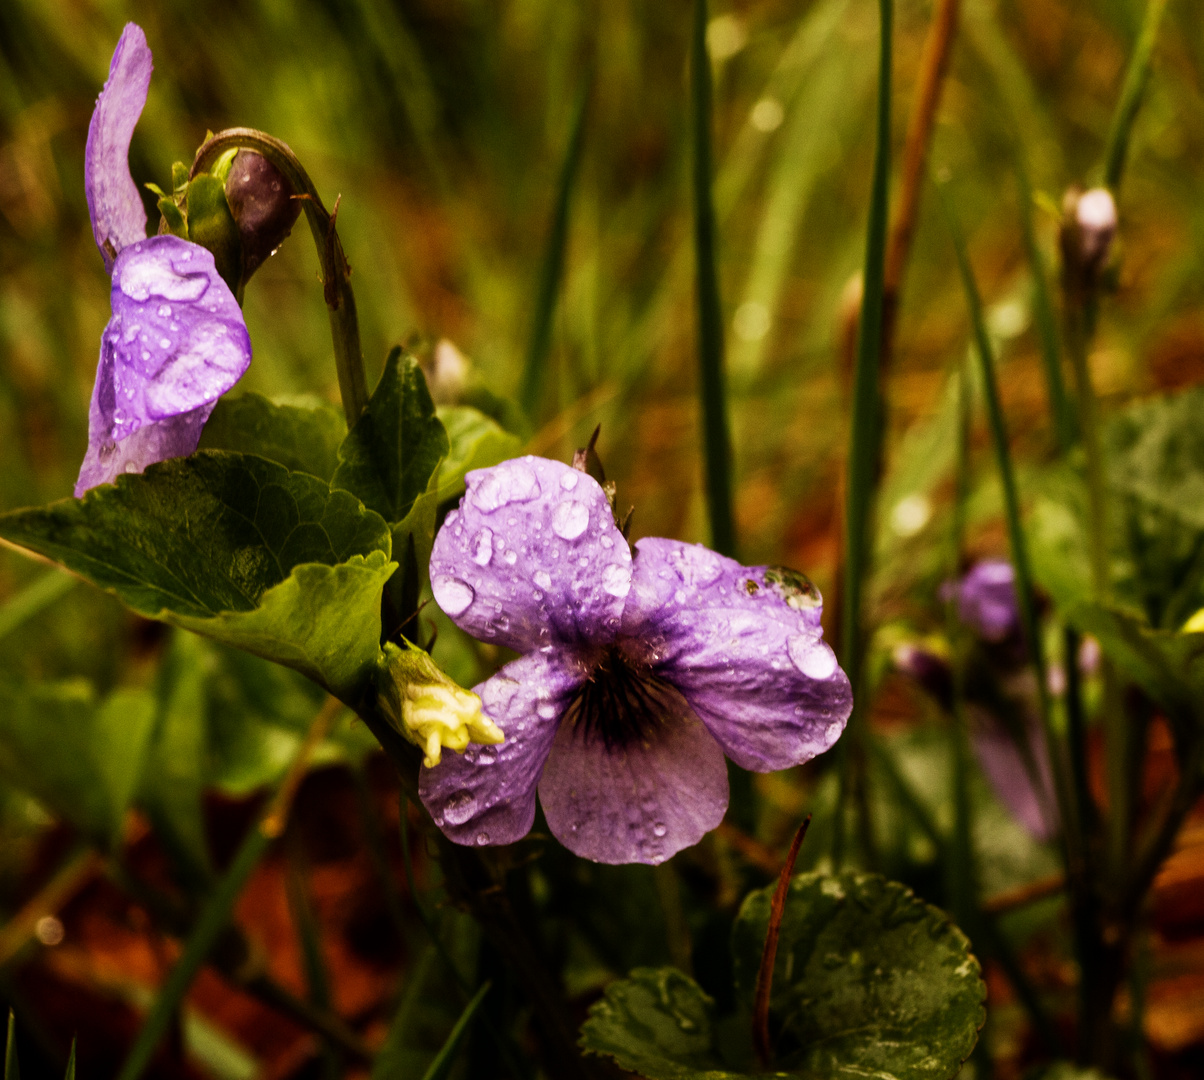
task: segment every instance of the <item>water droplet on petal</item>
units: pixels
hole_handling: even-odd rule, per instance
[[[513,550],[507,550],[504,555],[504,559],[507,564],[511,566],[515,565],[517,558],[517,553]]]
[[[551,703],[543,703],[538,706],[536,711],[540,717],[546,720],[552,720],[556,715],[556,709]]]
[[[507,505],[517,502],[526,502],[536,498],[542,493],[536,474],[527,465],[516,462],[494,467],[471,489],[470,496],[472,503],[484,513],[491,513]]]
[[[547,591],[551,586],[551,579],[549,574],[542,570],[538,570],[533,576],[534,583],[542,589]]]
[[[488,844],[490,839],[489,834],[483,831],[477,834],[476,839],[476,844],[483,846]]]
[[[171,348],[172,343],[169,338],[164,337],[159,340],[159,344],[161,348],[166,349]]]
[[[493,746],[482,746],[477,749],[475,759],[475,763],[479,765],[483,765],[487,766],[495,763],[497,759],[497,753]]]
[[[472,817],[476,809],[477,799],[471,791],[462,790],[449,797],[444,806],[444,816],[447,822],[453,825],[461,825]]]
[[[653,826],[652,832],[657,838],[661,838],[665,836],[667,832],[667,826],[662,822],[656,822]]]
[[[585,532],[589,522],[589,511],[585,504],[574,500],[565,500],[557,505],[552,516],[552,528],[556,535],[567,541],[575,540]]]
[[[475,597],[475,592],[471,586],[464,582],[448,575],[438,575],[432,581],[432,590],[435,600],[447,615],[454,617],[464,612],[471,604]]]
[[[836,657],[831,648],[825,643],[810,635],[796,635],[787,640],[787,650],[789,657],[799,671],[810,678],[817,680],[825,680],[832,676],[837,669]]]
[[[576,470],[571,470],[561,475],[560,484],[561,488],[567,491],[572,490],[577,486],[578,480],[578,474]]]
[[[489,564],[492,554],[492,543],[493,535],[491,529],[485,528],[479,533],[474,541],[473,561],[482,567]]]
[[[631,570],[624,564],[610,564],[602,572],[602,585],[606,592],[620,599],[627,596],[631,588]]]
[[[162,318],[168,318],[171,316],[172,312],[170,305],[166,304],[160,304],[157,310],[157,314]]]
[[[601,546],[606,549],[610,549],[614,547],[614,542],[608,535],[603,535],[600,539]]]

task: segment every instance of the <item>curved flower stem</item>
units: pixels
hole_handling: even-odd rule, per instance
[[[302,203],[314,239],[322,269],[324,295],[330,323],[341,396],[349,428],[354,426],[369,401],[355,303],[349,280],[350,268],[336,231],[337,199],[333,214],[326,210],[313,183],[295,155],[284,142],[256,129],[236,127],[224,130],[210,137],[198,150],[189,174],[191,179],[206,169],[225,152],[235,148],[252,150],[262,155],[285,177]]]

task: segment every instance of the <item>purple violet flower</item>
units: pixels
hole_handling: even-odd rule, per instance
[[[842,732],[852,707],[850,683],[822,638],[820,596],[803,576],[772,567],[746,568],[703,547],[660,538],[639,540],[634,558],[600,485],[588,475],[556,461],[526,456],[467,474],[467,494],[436,536],[430,566],[432,589],[441,608],[467,633],[524,653],[478,687],[484,711],[506,736],[501,746],[473,746],[420,773],[419,793],[437,825],[456,843],[485,845],[516,842],[533,826],[537,790],[550,830],[568,849],[593,861],[660,863],[721,823],[729,799],[724,753],[744,769],[769,772],[799,764],[829,749]]]
[[[942,590],[942,598],[957,597],[959,619],[976,632],[981,639],[993,643],[1001,643],[1019,634],[1020,621],[1014,569],[1006,560],[988,559],[977,562],[959,583],[948,583]]]
[[[110,72],[91,119],[85,157],[85,186],[94,235],[112,281],[112,316],[102,336],[100,358],[89,412],[89,444],[74,491],[77,497],[98,484],[111,482],[122,472],[139,472],[154,462],[192,453],[217,399],[235,384],[250,363],[251,345],[239,304],[216,270],[212,254],[203,247],[169,234],[146,238],[146,214],[127,162],[132,133],[146,101],[153,61],[143,31],[132,22],[125,27],[112,58]]]
[[[1025,718],[1024,730],[1036,768],[1039,785],[1034,785],[1033,777],[1020,750],[1002,722],[987,708],[970,702],[968,709],[973,722],[971,736],[974,751],[981,768],[998,799],[1025,829],[1039,841],[1049,841],[1057,832],[1057,816],[1052,777],[1046,741],[1037,716],[1030,711]]]

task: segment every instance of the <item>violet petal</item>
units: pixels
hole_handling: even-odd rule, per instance
[[[133,23],[127,23],[112,57],[109,77],[99,96],[90,122],[85,155],[85,188],[95,239],[110,274],[117,255],[129,245],[146,238],[146,213],[136,185],[129,171],[128,155],[133,132],[145,104],[152,71],[152,56],[142,29]]]
[[[446,751],[439,765],[419,770],[419,794],[435,823],[450,839],[461,844],[506,844],[525,837],[534,820],[537,787],[561,717],[584,675],[569,654],[533,652],[508,664],[474,691],[481,696],[484,713],[506,734],[505,742],[497,746],[470,746],[463,755]]]
[[[971,740],[981,768],[999,800],[1026,830],[1039,840],[1049,841],[1056,832],[1056,814],[1052,778],[1043,734],[1035,717],[1028,725],[1029,744],[1035,759],[1042,789],[1040,793],[1035,787],[1023,757],[1004,725],[984,708],[971,704],[969,708],[973,723]]]
[[[682,701],[680,714],[668,717],[645,740],[610,750],[599,736],[585,736],[578,725],[560,724],[539,788],[539,797],[551,832],[565,847],[582,857],[603,863],[659,863],[695,843],[722,821],[728,804],[728,781],[723,752],[713,736]]]
[[[168,234],[135,243],[121,252],[113,266],[111,299],[113,315],[103,334],[89,417],[89,445],[75,489],[75,496],[124,472],[138,472],[156,461],[192,453],[215,402],[243,375],[251,359],[250,339],[237,301],[217,272],[212,255],[206,249]]]
[[[474,637],[522,651],[547,644],[604,643],[614,637],[631,581],[631,555],[601,488],[591,477],[559,462],[528,456],[467,474],[467,491],[457,511],[449,514],[434,543],[429,569],[435,601],[455,623]]]
[[[959,618],[985,641],[999,643],[1019,632],[1020,625],[1019,604],[1016,589],[1014,568],[1005,560],[989,559],[977,562],[956,587]]]
[[[822,641],[819,595],[796,584],[790,573],[767,567],[746,568],[703,547],[660,538],[647,538],[638,542],[631,595],[623,618],[623,633],[643,641],[657,674],[679,690],[734,763],[754,771],[775,771],[807,761],[830,748],[843,731],[852,707],[851,688],[830,647]]]

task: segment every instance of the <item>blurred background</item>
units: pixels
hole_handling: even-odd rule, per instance
[[[494,395],[516,396],[534,327],[540,276],[579,99],[588,94],[546,377],[526,435],[529,451],[565,459],[601,424],[598,449],[623,505],[634,505],[633,533],[707,541],[697,405],[687,61],[691,6],[683,0],[325,0],[125,3],[90,0],[0,0],[0,510],[69,496],[86,444],[87,411],[110,286],[89,227],[82,172],[87,124],[124,21],[141,24],[156,58],[150,97],[130,151],[134,179],[169,187],[173,161],[189,162],[208,130],[253,125],[289,142],[331,205],[352,267],[370,384],[393,344],[450,342]],[[830,595],[836,566],[850,348],[869,199],[878,16],[873,0],[716,0],[706,36],[715,78],[715,184],[740,560],[798,567]],[[1064,189],[1098,181],[1105,138],[1145,5],[1141,0],[965,0],[929,157],[964,225],[1000,357],[1003,396],[1024,480],[1053,450],[1012,161],[1021,144],[1036,194],[1037,237],[1051,267]],[[163,844],[140,810],[108,829],[108,854],[97,855],[74,799],[107,766],[57,739],[40,751],[65,761],[58,779],[33,778],[16,752],[0,751],[0,998],[17,1005],[26,1075],[55,1075],[76,1032],[83,1077],[110,1076],[178,945],[152,902],[117,871],[167,882]],[[15,551],[0,548],[0,602],[20,596],[31,609],[0,608],[0,681],[18,686],[71,685],[83,700],[113,703],[115,692],[193,693],[207,718],[199,753],[209,851],[220,866],[321,701],[294,675],[133,618],[111,598],[63,579],[28,599],[46,570]],[[302,789],[289,835],[255,875],[238,915],[280,985],[306,993],[305,918],[320,928],[332,1007],[378,1047],[426,942],[400,868],[397,788],[362,727],[333,736]],[[1090,360],[1106,412],[1142,395],[1204,382],[1204,24],[1195,2],[1172,0],[1157,43],[1154,71],[1134,134],[1120,211],[1120,269]],[[873,593],[874,624],[919,633],[939,625],[956,416],[948,375],[966,356],[970,329],[947,227],[927,182],[901,302]],[[1201,1076],[1204,1060],[1204,818],[1160,878],[1145,1025],[1161,1076]],[[302,227],[249,284],[245,308],[255,359],[239,387],[282,399],[339,397],[315,255]],[[318,1075],[327,1042],[208,969],[159,1072],[236,1078]],[[608,977],[672,952],[680,913],[643,869],[572,868],[578,926],[563,937],[570,993],[584,1005]],[[765,882],[801,813],[832,796],[822,765],[758,780],[753,811],[710,855],[742,882]],[[873,724],[908,741],[899,758],[942,815],[941,752],[923,742],[932,707],[896,675],[884,674]],[[1050,850],[1015,825],[982,786],[986,893],[1038,882],[1057,867]],[[1024,961],[1044,994],[1072,984],[1056,897],[1015,915]],[[900,0],[896,9],[894,147],[902,145],[931,4]],[[978,556],[1007,554],[985,427],[975,425],[969,547]],[[1031,1030],[1006,978],[991,969],[991,1052],[999,1076],[1018,1076],[1032,1049]],[[884,845],[893,872],[939,902],[935,856],[882,789]],[[459,1010],[435,994],[414,1028],[414,1068],[424,1068]],[[448,635],[434,654],[469,685],[496,660]],[[712,911],[733,900],[686,898],[686,914],[704,987]],[[181,690],[170,669],[184,654],[205,685]],[[57,882],[55,914],[14,920]],[[417,842],[417,880],[437,898],[438,879]],[[466,964],[481,962],[471,927],[456,925]]]

